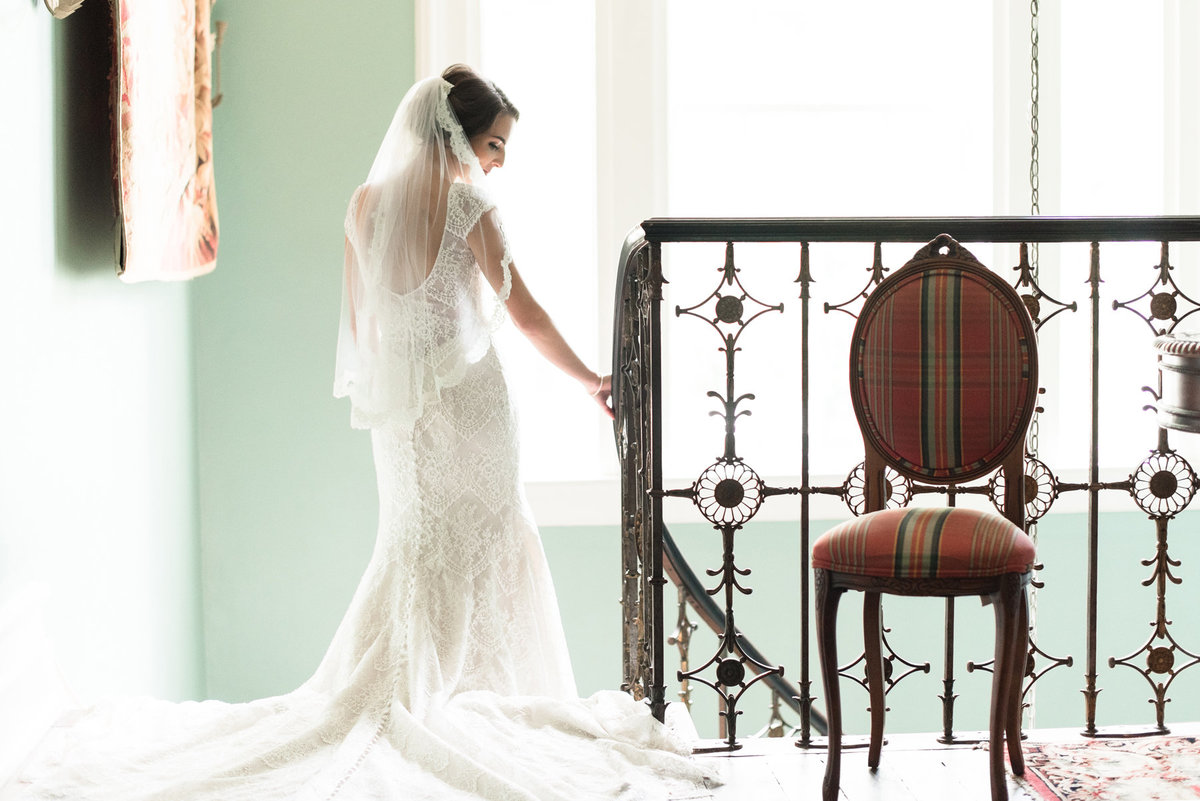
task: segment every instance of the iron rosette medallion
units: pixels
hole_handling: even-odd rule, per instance
[[[693,484],[693,498],[696,505],[705,518],[716,526],[740,526],[756,514],[764,499],[764,483],[756,472],[739,459],[721,459],[706,469]]]

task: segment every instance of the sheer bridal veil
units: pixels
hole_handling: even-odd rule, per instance
[[[448,98],[453,84],[440,77],[432,77],[416,83],[400,103],[364,184],[354,192],[346,216],[345,283],[338,342],[334,394],[352,400],[352,424],[362,429],[390,423],[411,426],[444,389],[455,384],[469,366],[483,356],[490,343],[489,334],[503,318],[504,285],[499,298],[461,297],[436,281],[437,260],[446,229],[463,216],[463,203],[492,207],[482,188],[483,172]],[[494,309],[476,308],[483,314],[467,314],[463,304],[494,303]],[[508,264],[507,248],[502,246],[501,262]],[[488,221],[499,228],[493,211]]]

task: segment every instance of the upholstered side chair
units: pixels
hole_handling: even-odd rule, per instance
[[[1014,774],[1025,771],[1020,738],[1022,684],[1028,649],[1027,587],[1034,559],[1034,546],[1024,530],[1024,440],[1037,398],[1037,359],[1034,327],[1019,294],[950,237],[942,234],[870,293],[858,318],[850,349],[850,395],[865,446],[865,513],[826,532],[813,546],[817,641],[827,707],[829,743],[823,798],[834,801],[839,789],[842,728],[835,624],[839,600],[846,590],[862,591],[866,676],[870,699],[869,767],[878,767],[883,739],[885,701],[880,594],[945,597],[979,595],[993,603],[996,629],[989,730],[991,798],[996,801],[1007,799],[1004,742]],[[1003,515],[962,507],[885,508],[890,489],[884,477],[888,466],[904,476],[924,484],[958,485],[1003,469]]]

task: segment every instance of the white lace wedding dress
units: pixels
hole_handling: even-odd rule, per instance
[[[53,728],[20,777],[0,797],[8,799],[156,799],[186,801],[193,799],[568,799],[693,797],[704,785],[700,769],[686,755],[688,747],[650,717],[645,706],[614,690],[578,700],[553,589],[538,535],[526,511],[518,478],[516,428],[502,367],[491,347],[481,276],[465,237],[490,206],[466,183],[451,188],[445,238],[421,299],[438,332],[428,347],[447,353],[449,368],[414,425],[391,421],[371,429],[380,500],[379,536],[364,576],[323,661],[310,680],[288,695],[241,704],[117,699],[81,712]],[[396,295],[389,302],[410,303],[414,298]]]

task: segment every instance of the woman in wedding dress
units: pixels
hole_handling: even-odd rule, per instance
[[[518,112],[501,91],[461,64],[415,85],[401,102],[368,176],[351,198],[346,220],[345,287],[334,394],[350,397],[352,425],[370,429],[380,498],[379,534],[368,567],[321,664],[308,682],[287,695],[240,704],[115,699],[69,715],[51,730],[0,799],[222,799],[649,799],[693,797],[706,782],[684,743],[626,694],[613,691],[578,699],[554,592],[538,535],[525,507],[518,477],[516,427],[505,378],[491,335],[507,314],[543,355],[577,382],[608,414],[609,379],[585,367],[526,288],[510,255],[496,210],[482,186],[485,174],[502,165]]]

